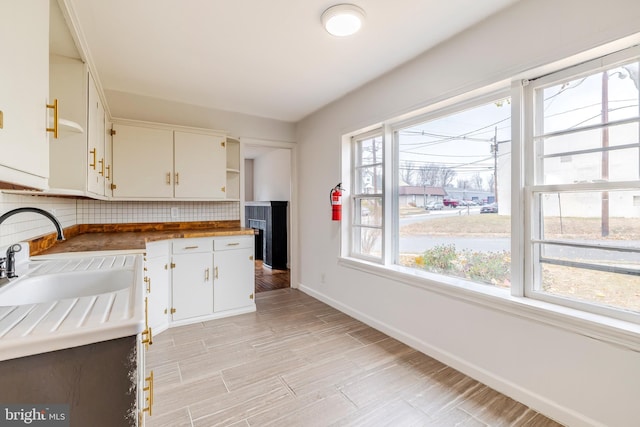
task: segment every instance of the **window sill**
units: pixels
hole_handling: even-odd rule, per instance
[[[546,324],[636,351],[640,351],[640,325],[559,305],[524,297],[511,296],[507,289],[475,284],[462,280],[399,266],[384,266],[354,258],[342,257],[337,261],[340,266],[351,268],[382,277],[414,287],[489,308],[497,310],[516,316]]]

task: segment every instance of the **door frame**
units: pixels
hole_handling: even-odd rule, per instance
[[[293,142],[280,141],[263,139],[248,137],[239,137],[240,143],[240,151],[241,165],[244,165],[245,159],[245,151],[246,147],[253,146],[263,148],[286,149],[290,150],[290,191],[288,231],[290,237],[289,254],[290,288],[299,289],[299,283],[298,269],[299,261],[298,250],[299,246],[298,241],[298,227],[297,184],[298,180],[297,159],[297,144]],[[240,220],[243,227],[245,223],[245,175],[244,170],[240,175]]]

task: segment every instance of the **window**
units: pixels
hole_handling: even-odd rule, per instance
[[[425,278],[455,289],[465,288],[495,296],[502,294],[535,299],[640,324],[640,47],[636,47],[529,81],[514,81],[509,90],[462,101],[381,126],[378,130],[351,137],[351,220],[349,224],[349,256],[379,263],[394,277],[406,277],[412,284]]]
[[[399,219],[397,232],[398,244],[396,264],[509,289],[511,283],[510,268],[511,223],[510,218],[510,164],[511,160],[510,99],[502,97],[492,97],[470,104],[465,104],[443,112],[439,111],[395,132],[398,155],[397,215]]]
[[[612,309],[638,313],[640,309],[640,209],[633,203],[640,195],[640,136],[638,58],[629,59],[628,53],[622,52],[532,81],[527,88],[527,101],[524,107],[529,116],[530,128],[527,132],[525,155],[527,170],[528,234],[530,251],[526,295],[607,314]]]
[[[351,189],[353,204],[352,229],[353,236],[351,250],[351,255],[380,262],[383,256],[383,186],[383,167],[384,161],[383,148],[383,137],[381,131],[371,133],[352,138],[352,146],[353,172]]]

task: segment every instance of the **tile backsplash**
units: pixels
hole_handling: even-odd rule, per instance
[[[126,223],[149,222],[175,222],[229,220],[236,220],[240,219],[239,202],[128,202],[85,200],[77,200],[77,211],[78,223],[92,224],[97,223]]]
[[[168,222],[240,220],[240,202],[175,202],[105,201],[51,197],[30,196],[0,193],[0,214],[15,208],[27,206],[40,208],[49,211],[60,221],[64,228],[77,224]],[[46,217],[33,213],[20,213],[6,220],[0,227],[0,249],[13,243],[26,240],[56,231],[53,225]]]

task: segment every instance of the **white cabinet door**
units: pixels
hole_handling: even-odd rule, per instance
[[[49,148],[50,170],[49,185],[51,189],[74,190],[84,193],[87,189],[87,135],[89,128],[87,121],[88,92],[88,73],[86,64],[79,59],[56,55],[51,55],[49,65],[50,99],[57,99],[60,119],[59,134],[57,139],[51,138]],[[62,125],[65,121],[77,125],[72,131],[70,126]]]
[[[226,239],[216,239],[216,250],[214,254],[214,311],[216,312],[246,307],[254,304],[254,273],[255,269],[254,262],[253,236],[238,238],[228,241],[232,245],[238,242],[237,249],[217,250],[218,243]],[[235,246],[227,246],[232,248]]]
[[[146,198],[173,198],[173,134],[171,130],[142,127],[118,124],[114,124],[113,128],[115,133],[112,139],[113,161],[113,182],[115,186],[113,193],[113,197],[145,199]]]
[[[88,79],[88,102],[87,106],[88,128],[87,136],[88,140],[88,158],[87,181],[87,191],[99,195],[104,195],[105,157],[105,111],[97,90],[93,77],[89,74]]]
[[[172,315],[172,321],[181,320],[199,316],[209,315],[213,313],[213,273],[212,269],[213,259],[212,252],[206,253],[186,253],[173,255],[172,282],[172,311],[175,310]]]
[[[47,112],[49,77],[49,1],[1,1],[0,6],[0,40],[2,40],[2,66],[0,66],[0,110],[2,125],[0,129],[0,180],[37,188],[46,188],[49,171],[49,153],[47,131]]]
[[[174,131],[175,157],[174,161],[175,169],[175,198],[225,198],[226,184],[226,161],[225,138],[218,135],[202,134]]]
[[[113,124],[107,121],[106,112],[105,115],[105,127],[104,132],[105,144],[104,148],[105,152],[105,162],[104,185],[104,193],[107,197],[112,195],[112,191],[111,187],[113,175],[113,166],[112,143],[112,137],[111,133]]]
[[[169,287],[170,279],[168,267],[169,259],[167,255],[166,257],[147,258],[146,265],[146,281],[148,304],[148,325],[152,328],[153,334],[157,334],[168,328],[168,318],[169,306],[168,302],[169,296]]]

